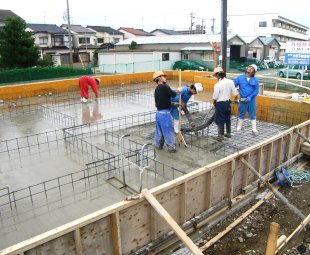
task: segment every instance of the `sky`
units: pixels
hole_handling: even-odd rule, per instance
[[[131,27],[143,29],[148,32],[150,32],[155,29],[163,29],[186,30],[190,28],[192,15],[194,24],[203,24],[206,26],[206,32],[211,34],[211,26],[214,20],[215,28],[215,32],[220,32],[221,12],[221,0],[203,0],[187,1],[163,0],[150,1],[146,0],[116,0],[112,1],[102,0],[69,0],[69,6],[71,24],[78,24],[84,26],[90,25],[97,26],[109,26],[115,29],[122,27]],[[262,0],[258,1],[244,0],[227,0],[228,10],[228,14],[245,14],[276,13],[301,24],[310,27],[309,8],[309,0],[297,0],[293,1],[279,0]],[[11,10],[29,23],[48,24],[55,24],[59,26],[67,22],[66,16],[67,4],[67,0],[10,0],[8,1],[2,1],[0,8],[3,9]]]

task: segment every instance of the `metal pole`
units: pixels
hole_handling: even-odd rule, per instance
[[[243,164],[247,166],[260,180],[264,182],[269,189],[280,199],[299,217],[303,220],[307,217],[297,208],[293,205],[276,189],[270,184],[268,180],[264,180],[264,179],[260,173],[253,167],[242,157],[241,156],[240,160]]]
[[[71,66],[73,62],[72,51],[72,43],[71,30],[70,17],[69,6],[69,2],[70,1],[66,0],[67,4],[67,16],[68,26],[69,42],[69,63]]]
[[[227,72],[227,33],[227,0],[222,0],[221,13],[221,44],[222,62],[222,67],[225,73]]]

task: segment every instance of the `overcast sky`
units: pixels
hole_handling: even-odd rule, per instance
[[[202,24],[203,19],[207,33],[210,33],[212,19],[215,19],[215,31],[218,32],[220,28],[220,12],[221,0],[201,0],[189,1],[157,0],[153,1],[145,0],[116,0],[112,1],[104,0],[69,0],[71,24],[109,26],[117,30],[120,26],[127,27],[141,28],[149,32],[157,28],[181,30],[189,29],[191,21],[190,13],[193,13],[195,24]],[[246,14],[269,13],[278,13],[282,16],[309,27],[310,26],[309,9],[309,0],[261,0],[257,1],[249,0],[228,0],[228,14]],[[67,22],[66,17],[67,0],[8,0],[1,3],[0,9],[8,9],[25,19],[27,23],[55,24],[60,25]]]

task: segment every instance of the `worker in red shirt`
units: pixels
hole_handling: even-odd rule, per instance
[[[98,91],[97,86],[99,85],[100,81],[100,79],[89,76],[83,76],[79,78],[79,85],[81,98],[81,102],[86,103],[89,97],[88,90],[88,86],[91,86],[92,89],[95,94],[96,98],[98,98]]]

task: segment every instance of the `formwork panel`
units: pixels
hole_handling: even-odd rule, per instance
[[[111,234],[111,224],[110,217],[106,217],[83,227],[80,229],[81,237],[81,241],[84,253],[85,254],[92,254],[113,255],[112,237]]]
[[[247,171],[244,166],[242,162],[238,160],[236,160],[235,163],[235,170],[233,174],[233,180],[234,186],[233,191],[234,197],[239,194],[242,193],[242,189],[244,188],[243,184],[244,180],[243,181],[244,171]]]
[[[186,197],[186,217],[187,219],[194,216],[199,214],[207,209],[208,209],[208,200],[210,196],[210,188],[211,180],[207,180],[210,179],[210,173],[208,172],[203,176],[202,176],[194,178],[187,182],[187,189],[185,197]]]
[[[147,202],[145,201],[139,203],[132,206],[130,210],[126,209],[120,211],[119,218],[120,222],[121,242],[121,246],[124,254],[128,254],[129,251],[132,251],[143,245],[144,245],[151,241],[150,228],[151,230],[150,221],[151,217],[150,214],[151,210],[153,210]]]
[[[75,255],[76,253],[75,241],[74,239],[73,232],[72,232],[65,235],[47,242],[32,249],[30,251],[26,251],[24,254],[30,255],[47,254],[62,254]]]
[[[211,197],[211,205],[215,205],[216,204],[224,199],[229,197],[229,181],[231,180],[230,175],[231,177],[231,163],[229,162],[218,167],[216,171],[212,171],[211,182],[211,192],[212,190]]]

